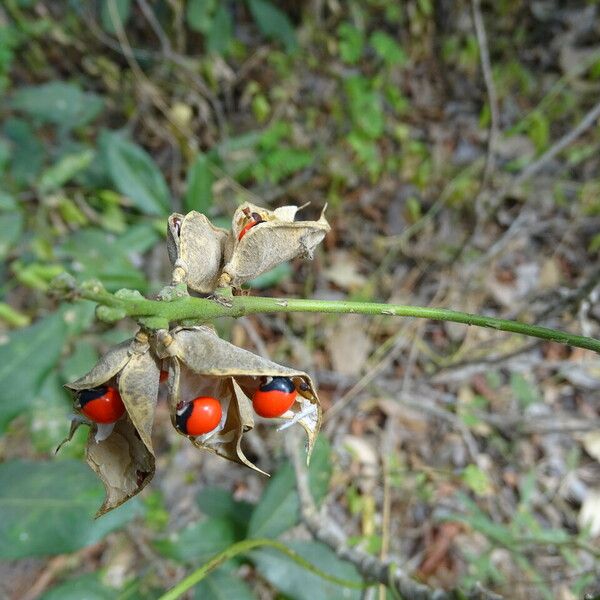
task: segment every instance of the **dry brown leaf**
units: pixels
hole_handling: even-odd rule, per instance
[[[588,528],[593,537],[600,535],[600,489],[593,489],[587,493],[581,506],[578,518],[578,524],[580,529]]]
[[[587,453],[594,458],[600,463],[600,431],[592,431],[585,434],[582,439],[582,443]]]
[[[356,259],[349,253],[345,251],[337,251],[331,254],[331,264],[328,268],[324,270],[324,276],[337,286],[345,290],[354,290],[363,287],[367,282],[367,278],[359,272]]]
[[[174,268],[173,275],[173,283],[185,282],[190,289],[201,293],[211,293],[215,289],[222,264],[224,248],[227,240],[230,235],[226,230],[213,226],[206,216],[196,211],[192,211],[184,215],[174,213],[168,218],[167,239],[167,247],[170,260]]]
[[[372,341],[366,333],[365,320],[361,315],[348,315],[338,321],[334,327],[332,333],[327,340],[327,346],[334,370],[345,375],[355,375],[361,372],[372,349]]]
[[[238,287],[244,283],[270,270],[279,264],[297,257],[312,258],[314,249],[323,239],[330,228],[323,211],[318,221],[294,221],[295,216],[300,208],[293,206],[285,206],[272,211],[245,202],[234,214],[232,224],[232,236],[228,245],[225,249],[225,262],[221,283]],[[260,215],[261,222],[247,230],[241,239],[237,239],[249,220],[248,215],[253,213]]]

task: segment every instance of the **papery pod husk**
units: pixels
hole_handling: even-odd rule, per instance
[[[279,264],[297,257],[312,259],[314,249],[323,239],[330,227],[324,215],[325,207],[318,221],[294,221],[295,216],[300,208],[295,206],[284,206],[273,211],[246,202],[234,212],[232,224],[232,234],[225,249],[225,263],[219,284],[229,284],[236,287],[270,270]],[[246,231],[241,240],[237,239],[247,221],[245,211],[258,213],[264,221]]]
[[[263,474],[268,475],[251,462],[245,455],[241,446],[243,435],[254,427],[254,422],[251,404],[239,387],[232,378],[198,375],[191,370],[176,357],[170,359],[169,386],[169,402],[172,424],[181,435],[185,435],[176,428],[176,410],[180,401],[203,395],[209,395],[219,399],[225,415],[225,421],[221,430],[214,433],[195,437],[186,435],[194,445],[201,449],[210,451],[229,460],[242,464]]]
[[[173,283],[185,282],[190,289],[200,293],[211,293],[215,289],[223,262],[224,247],[229,234],[226,230],[213,226],[206,216],[196,211],[192,211],[184,215],[174,213],[168,218],[167,237],[167,247],[170,260],[174,268],[173,273]]]
[[[221,438],[230,432],[235,432],[234,440],[229,440],[229,444],[235,443],[235,455],[232,454],[233,446],[229,445],[224,453],[212,448],[217,453],[258,470],[243,454],[240,445],[243,434],[254,426],[254,413],[250,399],[261,383],[261,376],[279,376],[292,378],[297,387],[304,383],[303,397],[299,395],[293,407],[282,418],[291,419],[308,405],[314,405],[316,410],[311,417],[304,417],[298,421],[307,433],[307,452],[309,458],[321,424],[322,413],[319,400],[310,377],[304,372],[290,369],[235,346],[219,338],[213,330],[204,326],[186,328],[177,328],[163,337],[166,342],[158,353],[172,358],[173,372],[169,373],[170,391],[170,403],[173,422],[175,418],[175,408],[178,402],[188,398],[181,398],[181,374],[185,374],[185,369],[195,376],[223,382],[219,392],[225,391],[228,395],[229,405],[235,411],[232,416],[228,410],[226,425],[223,430],[217,434]],[[204,442],[198,442],[201,447],[208,447]]]
[[[125,417],[116,422],[112,433],[104,440],[99,442],[95,441],[95,428],[91,429],[88,438],[86,450],[86,460],[91,469],[96,473],[103,483],[106,494],[104,502],[96,514],[96,518],[116,508],[139,493],[153,478],[155,470],[155,457],[148,449],[139,436],[136,428],[129,419]]]
[[[153,454],[151,435],[159,389],[160,365],[158,361],[149,351],[148,337],[142,332],[138,332],[135,338],[124,342],[110,349],[87,374],[75,381],[64,386],[74,391],[79,391],[105,385],[115,385],[118,389],[126,409],[128,415],[149,452]]]

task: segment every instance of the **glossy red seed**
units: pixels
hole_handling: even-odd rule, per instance
[[[125,412],[125,408],[120,395],[117,389],[112,387],[108,387],[103,395],[89,401],[85,402],[81,409],[82,413],[91,420],[98,423],[107,424],[116,422]]]
[[[216,398],[210,397],[197,397],[192,402],[192,407],[182,430],[189,435],[193,436],[206,434],[214,430],[219,424],[223,415],[221,404]]]
[[[297,394],[296,389],[291,392],[286,392],[277,390],[263,391],[259,389],[253,395],[252,401],[255,412],[259,415],[266,418],[272,418],[279,417],[289,410],[295,401]]]

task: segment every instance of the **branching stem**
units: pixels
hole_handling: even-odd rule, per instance
[[[241,296],[218,296],[214,299],[198,298],[186,296],[169,301],[150,300],[133,294],[129,296],[111,294],[98,285],[84,285],[77,292],[78,296],[121,311],[126,316],[138,319],[152,318],[168,322],[193,321],[200,324],[222,317],[232,317],[237,318],[251,314],[304,312],[311,313],[382,315],[421,318],[433,320],[454,322],[519,334],[591,350],[600,353],[600,340],[545,327],[509,320],[440,308],[367,302],[339,301]]]

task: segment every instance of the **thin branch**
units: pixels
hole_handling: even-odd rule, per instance
[[[490,199],[488,210],[491,211],[495,209],[500,201],[514,189],[529,180],[551,162],[555,157],[592,126],[600,116],[600,101],[581,119],[577,125],[558,140],[544,153],[536,160],[523,169],[513,180]],[[502,252],[508,243],[527,221],[528,217],[523,208],[517,217],[500,239],[495,242],[485,254],[471,265],[473,270],[490,260]]]
[[[488,97],[488,101],[490,110],[490,123],[488,139],[488,144],[484,169],[481,186],[481,191],[485,188],[494,169],[495,163],[495,151],[499,130],[500,117],[498,99],[492,72],[489,50],[484,22],[481,13],[480,0],[472,0],[471,4],[473,17],[474,26],[479,48],[480,62]]]
[[[331,575],[320,569],[281,542],[269,539],[248,539],[233,544],[225,550],[214,557],[193,572],[160,597],[159,600],[175,600],[203,580],[218,566],[239,555],[246,554],[253,549],[263,547],[270,547],[282,553],[304,569],[327,581],[346,588],[359,589],[366,587],[363,583],[344,579]]]
[[[301,516],[302,520],[314,538],[331,548],[340,558],[353,564],[358,571],[366,580],[376,582],[391,587],[396,591],[406,600],[450,600],[456,597],[454,593],[432,588],[416,581],[411,578],[401,569],[390,561],[382,561],[377,557],[357,549],[348,546],[344,537],[339,531],[331,526],[329,519],[319,513],[311,494],[307,471],[296,440],[290,436],[288,449],[291,455],[296,477],[297,490],[299,495]],[[476,600],[500,600],[502,597],[477,585],[474,590],[464,595],[458,596]]]
[[[291,313],[296,312],[338,314],[356,314],[413,317],[441,321],[447,321],[510,332],[600,352],[600,340],[521,322],[439,308],[380,303],[345,301],[331,301],[307,299],[285,299],[262,297],[239,296],[223,297],[217,296],[213,299],[184,296],[169,301],[149,300],[137,292],[123,291],[117,296],[106,291],[99,282],[87,282],[78,287],[72,278],[62,277],[56,283],[55,290],[71,297],[91,300],[111,308],[109,321],[119,320],[127,316],[139,319],[154,319],[161,324],[153,328],[166,328],[170,322],[193,320],[200,323],[209,322],[221,317],[238,317],[262,313]]]

